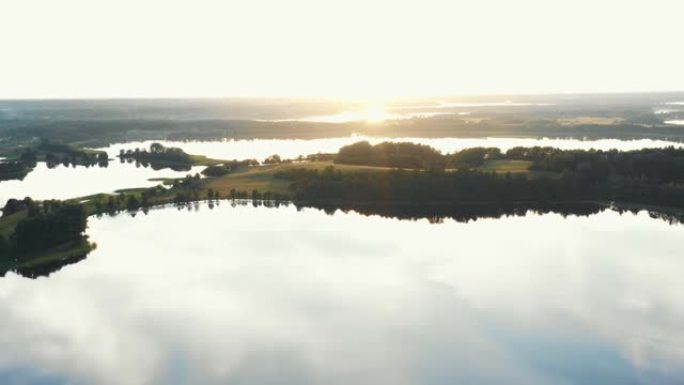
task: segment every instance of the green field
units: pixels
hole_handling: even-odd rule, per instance
[[[218,192],[223,196],[228,195],[231,190],[242,191],[249,191],[256,190],[284,194],[288,193],[289,181],[273,178],[277,172],[295,169],[302,169],[321,170],[332,165],[337,170],[344,172],[387,171],[392,169],[384,167],[336,164],[331,161],[314,161],[312,162],[287,163],[272,165],[246,167],[237,171],[218,178],[208,178],[204,180],[204,190],[211,189]],[[490,160],[476,170],[487,172],[506,173],[528,173],[532,162],[519,160]]]
[[[7,240],[14,231],[14,229],[18,223],[25,218],[26,218],[27,214],[25,211],[22,211],[6,217],[0,218],[0,235],[3,235]]]
[[[488,160],[483,165],[478,168],[479,171],[488,172],[507,173],[505,172],[516,173],[525,173],[529,172],[529,168],[532,164],[532,161],[516,160]]]
[[[252,192],[252,190],[269,191],[273,193],[287,194],[290,182],[282,179],[275,178],[274,175],[279,172],[295,169],[299,169],[322,170],[327,167],[332,166],[337,170],[343,171],[354,171],[354,172],[391,170],[389,168],[381,167],[335,164],[331,161],[315,161],[311,162],[286,163],[271,165],[247,167],[221,177],[215,178],[208,178],[203,186],[205,190],[212,189],[219,192],[223,196],[227,196],[231,190]]]

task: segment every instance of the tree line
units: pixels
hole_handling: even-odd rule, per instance
[[[291,181],[292,199],[297,201],[332,202],[346,201],[365,202],[409,202],[424,204],[433,202],[452,203],[478,203],[487,202],[494,204],[521,202],[598,201],[617,201],[677,207],[684,207],[684,180],[674,177],[675,171],[669,174],[656,170],[636,174],[616,173],[601,179],[592,174],[586,174],[583,166],[577,170],[552,175],[530,176],[523,174],[499,174],[468,169],[448,170],[413,170],[395,169],[387,171],[340,171],[331,166],[323,170],[297,169],[280,172],[277,176]]]
[[[563,150],[551,147],[516,147],[504,152],[497,148],[475,147],[444,155],[430,146],[412,143],[398,143],[386,142],[375,145],[362,141],[341,148],[334,158],[334,163],[410,169],[471,169],[480,167],[490,160],[521,160],[531,162],[530,170],[560,173],[576,173],[593,180],[599,180],[615,177],[643,177],[660,182],[684,180],[684,149],[672,147],[629,151],[608,150]]]

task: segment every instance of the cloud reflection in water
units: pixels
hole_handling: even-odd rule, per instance
[[[133,384],[183,383],[204,384],[503,384],[581,384],[672,383],[684,380],[683,300],[681,228],[643,215],[624,214],[608,211],[589,217],[563,217],[553,214],[478,220],[472,223],[407,221],[340,213],[330,216],[314,209],[233,207],[223,203],[213,210],[179,211],[172,208],[153,210],[147,215],[91,218],[89,234],[99,247],[85,260],[47,278],[32,280],[10,274],[0,281],[0,378],[19,378],[18,383]]]

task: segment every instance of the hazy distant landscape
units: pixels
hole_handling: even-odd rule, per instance
[[[678,125],[665,123],[681,119],[684,108],[676,103],[684,98],[682,93],[660,94],[558,95],[528,96],[500,96],[400,101],[382,104],[308,100],[219,99],[103,100],[0,101],[0,128],[6,145],[41,137],[99,147],[115,142],[153,140],[207,140],[240,139],[302,139],[343,137],[355,134],[386,137],[536,137],[589,139],[606,138],[633,139],[643,138],[681,141],[684,137]]]

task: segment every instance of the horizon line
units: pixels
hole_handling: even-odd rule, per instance
[[[160,95],[150,96],[100,96],[56,97],[52,96],[44,97],[0,97],[0,102],[27,101],[104,101],[127,100],[227,100],[232,99],[255,100],[318,100],[341,101],[394,100],[407,100],[441,98],[471,98],[494,97],[506,97],[521,96],[525,97],[544,96],[596,96],[605,95],[609,96],[626,95],[648,95],[671,94],[684,94],[684,89],[680,90],[660,90],[638,91],[616,91],[608,92],[604,91],[576,92],[541,92],[499,93],[475,93],[420,95],[409,97],[405,96],[372,98],[366,97],[306,96],[262,95],[236,95],[214,96],[164,96]]]

